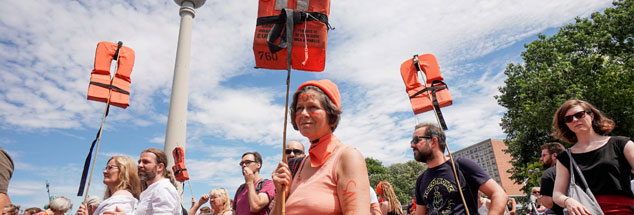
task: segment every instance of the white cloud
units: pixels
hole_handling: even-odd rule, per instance
[[[610,1],[581,0],[549,1],[477,1],[441,2],[412,0],[388,2],[374,0],[361,3],[354,1],[332,1],[330,21],[336,29],[329,32],[326,72],[320,73],[303,73],[293,77],[291,84],[297,87],[299,80],[330,78],[339,85],[342,96],[344,115],[336,133],[344,143],[357,147],[365,156],[372,156],[388,164],[412,159],[408,143],[415,122],[436,120],[430,112],[413,117],[399,72],[400,64],[414,54],[431,53],[436,54],[455,104],[442,110],[451,129],[447,133],[453,150],[484,139],[503,135],[498,124],[504,110],[493,98],[504,78],[501,73],[506,62],[517,61],[517,53],[484,63],[480,60],[539,33],[566,24],[576,16],[586,17],[592,12],[610,6]],[[132,77],[131,105],[127,110],[112,108],[105,127],[114,134],[131,127],[160,127],[166,123],[171,89],[179,22],[178,7],[170,0],[156,1],[25,1],[6,1],[0,11],[0,58],[0,128],[8,133],[18,130],[32,133],[52,129],[80,140],[93,139],[78,133],[86,129],[98,128],[105,104],[85,99],[96,44],[100,41],[122,41],[137,52]],[[187,162],[193,181],[225,187],[231,192],[243,180],[236,164],[243,151],[272,147],[280,149],[284,108],[282,89],[270,87],[262,72],[253,73],[252,39],[258,4],[239,1],[208,1],[205,5],[197,10],[193,25],[191,68],[189,78],[188,149],[204,152],[206,157],[188,157]],[[48,165],[25,162],[15,164],[41,178],[49,178],[64,195],[73,195],[79,182],[79,165],[54,162],[59,155],[52,154]],[[36,194],[37,181],[22,178],[13,181],[17,193]],[[268,177],[280,158],[276,154],[265,154],[264,176]],[[162,144],[164,137],[162,130],[141,135],[152,144]],[[307,142],[288,123],[288,138]],[[18,147],[12,138],[0,138],[0,143],[12,147]],[[120,148],[122,154],[136,154],[131,147]],[[103,186],[95,176],[93,186]]]

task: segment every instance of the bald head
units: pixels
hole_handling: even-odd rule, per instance
[[[295,140],[291,141],[286,144],[285,156],[287,156],[287,160],[288,159],[296,157],[303,157],[305,156],[304,145],[299,142]]]

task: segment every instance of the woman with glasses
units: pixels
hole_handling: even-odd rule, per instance
[[[201,214],[210,215],[233,215],[231,204],[231,202],[229,198],[228,193],[225,188],[217,188],[210,191],[210,194],[201,196],[198,202],[194,204],[187,214],[194,215],[198,208],[202,205],[208,200],[211,206],[209,213],[204,213],[201,209]]]
[[[569,100],[562,104],[556,112],[552,124],[554,129],[553,136],[574,146],[569,149],[573,158],[581,170],[590,189],[605,214],[634,214],[630,207],[634,204],[634,195],[630,187],[630,176],[634,162],[634,144],[630,138],[617,136],[606,136],[615,127],[615,123],[604,115],[596,108],[587,102],[580,100]],[[574,199],[567,196],[570,179],[570,158],[567,153],[560,153],[557,157],[558,161],[556,165],[556,177],[553,195],[553,200],[559,205],[567,209],[570,215],[581,215],[590,214],[584,206]],[[580,181],[580,175],[575,173],[575,181]]]
[[[138,201],[139,195],[141,191],[141,183],[137,173],[137,169],[136,162],[127,156],[113,156],[108,161],[106,166],[103,170],[104,179],[103,182],[107,188],[104,197],[104,199],[94,212],[93,215],[100,215],[107,211],[114,211],[118,208],[129,214],[130,214],[135,207]],[[85,205],[80,205],[80,207],[76,214],[79,215],[89,215]]]
[[[282,208],[281,200],[284,191],[286,195],[286,205],[285,210],[287,215],[304,214],[370,214],[369,182],[364,157],[353,147],[343,144],[333,133],[337,127],[340,118],[341,108],[341,101],[337,86],[329,80],[318,80],[303,83],[294,94],[291,106],[291,125],[310,141],[309,155],[301,160],[297,169],[293,174],[286,163],[280,162],[272,177],[276,187],[276,202],[272,214],[281,214]]]

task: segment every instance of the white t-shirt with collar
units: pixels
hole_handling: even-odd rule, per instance
[[[152,184],[144,191],[140,195],[139,201],[133,215],[182,215],[182,209],[180,203],[180,198],[178,194],[176,189],[169,179],[164,178]]]

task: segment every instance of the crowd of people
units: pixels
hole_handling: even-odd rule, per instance
[[[107,187],[103,201],[97,197],[91,197],[79,206],[76,215],[114,215],[211,214],[215,215],[282,214],[371,214],[375,215],[432,214],[516,214],[515,200],[508,197],[503,188],[477,163],[467,158],[452,158],[445,155],[447,144],[444,131],[436,125],[423,123],[415,126],[412,139],[409,144],[415,160],[426,164],[427,168],[416,180],[411,207],[404,211],[396,196],[392,184],[387,181],[380,181],[374,190],[370,185],[364,156],[355,148],[342,142],[334,133],[340,121],[341,99],[337,85],[327,79],[303,83],[293,95],[290,108],[291,124],[310,144],[307,155],[303,145],[298,141],[290,141],[285,148],[285,159],[279,163],[268,180],[261,175],[262,157],[259,152],[245,152],[239,162],[245,182],[238,187],[232,200],[225,188],[216,188],[196,200],[192,198],[191,207],[185,209],[176,190],[172,173],[167,166],[167,156],[161,149],[151,148],[142,151],[137,162],[126,156],[112,156],[103,169],[104,183]],[[630,187],[630,178],[634,164],[634,145],[631,139],[626,137],[606,136],[615,127],[614,123],[588,102],[571,99],[560,106],[553,119],[554,137],[573,146],[568,149],[556,142],[543,144],[540,161],[546,169],[542,177],[541,186],[533,190],[535,211],[542,213],[581,215],[590,214],[586,207],[568,195],[571,159],[575,161],[583,174],[576,174],[575,178],[584,177],[602,210],[606,214],[633,214],[634,195]],[[4,209],[3,214],[18,214],[19,207],[10,203],[7,194],[7,185],[13,170],[13,163],[8,155],[0,148],[0,208]],[[61,196],[50,201],[45,210],[31,208],[24,210],[24,214],[47,215],[66,214],[73,206],[68,198]]]

